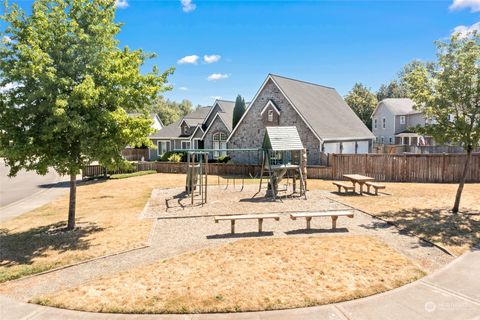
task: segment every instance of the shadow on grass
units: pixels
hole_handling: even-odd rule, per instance
[[[8,267],[21,264],[27,265],[32,264],[35,258],[45,256],[46,250],[52,250],[58,253],[77,250],[87,250],[90,246],[89,241],[84,239],[91,234],[104,230],[92,223],[78,223],[79,227],[71,231],[66,231],[65,226],[67,222],[63,221],[57,223],[34,228],[21,232],[11,232],[6,229],[0,229],[0,242],[1,246],[0,257],[0,267]]]
[[[467,246],[472,249],[480,243],[480,217],[473,215],[458,213],[460,214],[453,214],[444,209],[419,209],[415,208],[407,210],[381,212],[378,216],[395,224],[402,231],[399,233],[409,233],[436,242],[449,246]]]
[[[271,231],[265,231],[263,232],[248,232],[231,234],[231,233],[221,234],[209,235],[205,237],[208,239],[220,239],[239,238],[243,238],[260,237],[273,236],[273,232]]]
[[[344,228],[328,229],[318,229],[313,228],[309,229],[299,229],[287,231],[284,233],[288,235],[307,234],[312,234],[331,233],[345,233],[349,232],[348,228]]]

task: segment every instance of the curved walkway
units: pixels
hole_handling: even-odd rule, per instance
[[[449,320],[480,320],[480,251],[477,250],[464,255],[438,271],[424,278],[406,286],[384,293],[352,301],[316,307],[275,311],[225,314],[169,315],[133,315],[88,313],[47,307],[20,302],[0,295],[0,319],[4,320],[17,319],[25,320],[86,319],[194,319],[200,320],[205,319],[335,319],[351,320],[372,319],[399,319],[418,320],[422,319]]]

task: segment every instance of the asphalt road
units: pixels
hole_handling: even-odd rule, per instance
[[[58,174],[52,170],[44,176],[39,175],[31,171],[30,172],[24,171],[19,172],[16,177],[10,178],[8,176],[9,169],[5,165],[4,161],[0,159],[0,208],[7,206],[13,203],[28,197],[42,190],[44,190],[47,185],[58,181]]]

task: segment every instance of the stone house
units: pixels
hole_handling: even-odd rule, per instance
[[[149,160],[158,160],[164,153],[175,150],[210,149],[226,149],[226,140],[231,132],[232,126],[234,101],[216,100],[212,106],[200,107],[177,121],[155,132],[149,137],[157,148],[149,150]],[[210,158],[217,158],[226,153],[219,151],[210,153]]]
[[[372,133],[355,114],[334,88],[328,87],[275,75],[269,74],[237,125],[233,130],[227,141],[228,149],[253,148],[261,148],[266,127],[273,126],[295,126],[307,151],[307,164],[314,165],[320,163],[321,153],[367,153],[371,150],[374,137]],[[254,157],[246,152],[237,152],[233,151],[229,153],[235,163],[259,163],[258,155]]]
[[[412,128],[419,126],[424,126],[428,121],[421,112],[414,109],[414,103],[411,99],[405,98],[389,98],[380,101],[372,114],[372,130],[375,137],[376,143],[383,144],[410,145],[432,145],[434,141],[429,137],[424,137],[412,131]]]

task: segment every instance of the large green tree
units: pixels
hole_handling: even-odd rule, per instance
[[[234,107],[233,114],[233,119],[232,124],[234,129],[240,120],[246,110],[246,104],[244,99],[241,95],[237,95],[237,96]]]
[[[2,19],[8,26],[0,34],[3,41],[0,47],[0,87],[5,87],[0,97],[0,145],[12,177],[22,168],[44,174],[52,167],[60,174],[70,175],[70,198],[67,229],[75,228],[76,176],[84,166],[95,160],[108,167],[125,165],[125,161],[120,154],[126,145],[139,145],[152,143],[147,139],[151,122],[147,117],[129,117],[127,112],[146,113],[148,104],[165,88],[166,79],[172,70],[161,73],[155,68],[147,74],[140,74],[140,68],[150,56],[140,50],[120,49],[116,36],[120,30],[121,24],[115,22],[115,0],[38,0],[33,3],[31,14],[27,15],[16,5],[4,4]]]
[[[151,111],[157,114],[160,118],[165,126],[170,124],[178,120],[193,110],[192,102],[186,99],[183,100],[179,103],[166,99],[162,96],[158,96],[154,101],[151,106]]]
[[[433,119],[432,123],[420,129],[424,133],[433,136],[436,141],[459,143],[465,148],[467,155],[452,211],[456,214],[459,210],[461,196],[474,148],[478,147],[480,142],[480,34],[473,33],[468,36],[453,35],[449,41],[437,42],[437,61],[429,64],[421,64],[412,69],[405,77],[417,109],[421,111],[429,118]]]
[[[377,100],[380,101],[387,98],[409,98],[411,93],[407,84],[405,80],[405,76],[418,66],[422,64],[419,60],[415,60],[405,65],[397,74],[396,77],[387,84],[382,84],[377,92]]]
[[[353,87],[351,91],[345,96],[345,100],[350,107],[365,124],[370,130],[372,127],[372,121],[371,117],[374,110],[378,102],[375,95],[370,91],[367,87],[360,83],[356,83]]]

